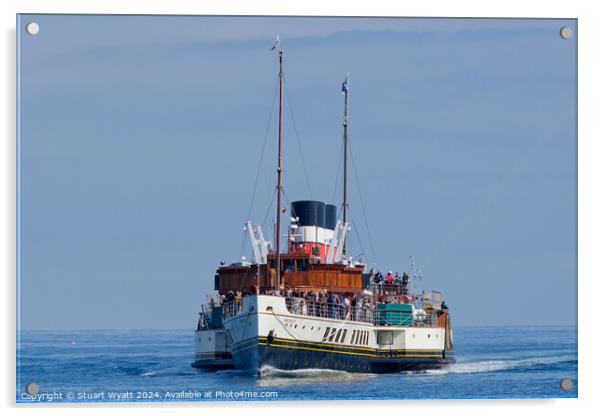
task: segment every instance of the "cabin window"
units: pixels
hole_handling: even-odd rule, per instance
[[[288,260],[284,260],[282,263],[283,266],[282,269],[285,272],[292,272],[294,271],[293,266],[294,268],[294,261],[289,259]]]
[[[347,329],[344,329],[342,335],[340,342],[343,343],[345,342],[346,335],[347,333]]]
[[[304,259],[302,260],[297,260],[297,271],[300,272],[304,272],[308,271],[308,261]]]
[[[336,343],[340,342],[339,341],[340,335],[342,334],[342,330],[340,328],[337,332],[336,337],[334,341]]]
[[[275,269],[275,260],[269,260],[269,268],[274,269]]]

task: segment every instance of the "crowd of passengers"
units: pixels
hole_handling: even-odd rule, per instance
[[[375,303],[387,303],[392,304],[411,303],[413,299],[407,295],[407,289],[403,294],[386,292],[378,293],[374,296],[363,293],[354,294],[350,292],[340,293],[328,291],[325,289],[304,291],[294,288],[282,286],[280,291],[270,290],[264,292],[269,295],[281,296],[285,298],[287,309],[293,313],[303,315],[335,319],[342,319],[373,322]],[[242,298],[253,293],[244,288],[242,291],[230,291],[222,297],[222,303],[227,302],[232,303],[233,312],[237,313],[241,305]]]
[[[402,295],[407,295],[408,291],[409,275],[404,271],[401,277],[397,271],[394,275],[392,271],[388,271],[384,276],[380,271],[375,272],[373,268],[370,272],[370,282],[373,288],[377,290],[380,293],[384,293],[393,289],[397,291]]]

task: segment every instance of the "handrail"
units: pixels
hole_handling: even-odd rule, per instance
[[[384,307],[377,307],[383,303],[376,304],[370,303],[354,306],[338,303],[319,301],[314,301],[299,297],[284,297],[288,312],[295,315],[370,323],[377,326],[402,326],[425,327],[436,327],[443,326],[438,317],[448,311],[430,309],[394,310]],[[242,300],[237,300],[223,302],[224,318],[234,317],[242,312]]]

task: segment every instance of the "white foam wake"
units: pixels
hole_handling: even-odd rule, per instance
[[[263,366],[260,370],[260,376],[264,378],[327,378],[332,377],[336,378],[352,376],[347,372],[338,370],[311,368],[306,369],[286,370],[279,369],[271,366]]]
[[[448,374],[463,374],[491,372],[507,370],[517,368],[530,367],[536,365],[542,365],[558,363],[568,360],[567,358],[555,357],[544,357],[540,358],[525,359],[511,360],[490,360],[470,362],[461,362],[453,364],[441,369],[427,370],[424,372],[427,374],[439,375]]]

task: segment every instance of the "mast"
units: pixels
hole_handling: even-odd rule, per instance
[[[281,219],[281,204],[282,182],[282,98],[283,76],[283,51],[279,50],[279,90],[279,127],[278,150],[278,155],[277,176],[278,178],[277,193],[276,234],[276,275],[275,290],[279,290],[280,288],[281,269],[280,264],[280,241]]]
[[[343,184],[343,223],[345,227],[347,223],[347,212],[348,208],[347,191],[347,181],[348,141],[348,105],[349,83],[349,74],[347,74],[347,77],[344,82],[342,88],[344,95],[344,119],[343,121],[344,133],[343,137],[344,141],[344,161]],[[343,242],[342,253],[346,255],[346,237]]]

